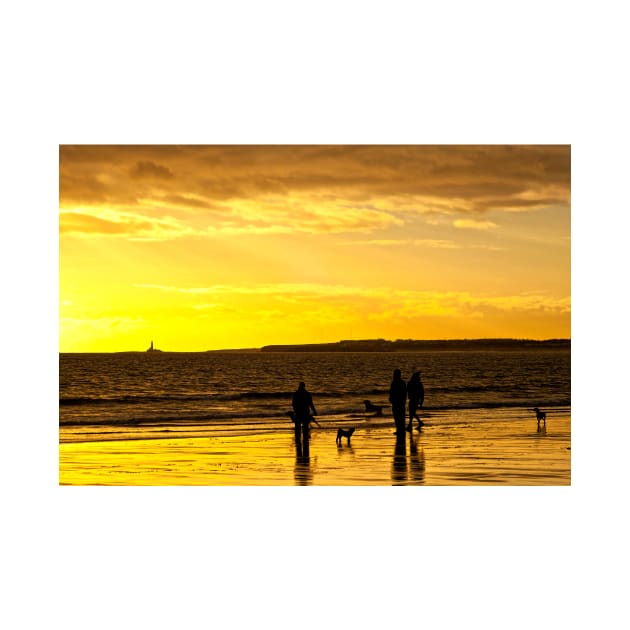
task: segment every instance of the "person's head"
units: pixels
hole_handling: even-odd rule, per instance
[[[394,379],[402,378],[401,377],[401,370],[397,368],[397,369],[394,370],[393,375]]]
[[[300,382],[298,388],[298,389],[302,390],[305,389],[305,384],[304,382]]]

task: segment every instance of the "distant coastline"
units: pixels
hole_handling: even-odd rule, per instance
[[[413,340],[409,339],[388,340],[382,339],[360,340],[346,340],[328,343],[310,344],[280,344],[268,345],[258,348],[244,348],[204,350],[196,352],[217,353],[255,353],[262,352],[266,353],[295,352],[403,352],[436,351],[495,350],[526,350],[530,349],[571,350],[571,339],[551,339],[543,340],[500,338],[486,338],[482,339]],[[164,351],[150,348],[146,351],[117,351],[110,354],[156,353],[165,354],[183,353],[188,351]],[[83,353],[63,353],[59,354],[85,354]]]
[[[333,343],[309,344],[269,345],[260,348],[261,352],[411,352],[425,350],[501,350],[544,349],[570,349],[571,339],[563,339],[533,340],[527,339],[511,339],[463,339],[441,340],[422,340],[402,339],[391,341],[382,339],[366,340],[346,340]]]
[[[345,340],[337,342],[313,344],[279,344],[267,345],[257,349],[212,350],[207,352],[359,352],[411,352],[423,350],[485,350],[558,349],[571,349],[571,339],[556,339],[538,340],[503,338],[495,339],[482,339],[415,340],[410,339],[388,340],[382,339],[360,340]]]

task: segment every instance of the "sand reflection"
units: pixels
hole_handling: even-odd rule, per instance
[[[76,441],[74,433],[59,443],[59,484],[67,485],[327,485],[571,485],[571,430],[569,414],[558,415],[545,431],[538,432],[529,415],[513,418],[497,421],[481,420],[457,422],[449,418],[436,420],[422,431],[397,442],[390,426],[359,428],[350,447],[344,442],[341,449],[335,440],[335,429],[314,432],[309,443],[310,455],[299,455],[291,431],[226,433],[216,431],[212,435],[192,437],[180,432],[167,437],[140,439],[140,434],[131,439]]]
[[[409,456],[407,455],[406,440],[406,436],[397,437],[395,447],[392,468],[392,485],[420,485],[424,484],[425,476],[425,459],[423,449],[419,447],[412,434],[409,436]]]
[[[310,457],[298,456],[297,455],[294,470],[295,485],[304,486],[312,485],[313,481],[313,473],[311,467]]]

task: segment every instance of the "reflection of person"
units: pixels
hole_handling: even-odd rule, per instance
[[[404,436],[398,436],[397,435],[392,468],[392,485],[407,485],[407,461],[405,440]]]
[[[417,484],[423,484],[425,479],[425,457],[422,447],[419,451],[416,445],[413,442],[410,448],[410,474],[411,476],[410,483]]]
[[[389,392],[389,400],[392,406],[392,411],[396,428],[396,432],[398,436],[404,436],[405,428],[405,408],[407,396],[407,386],[402,378],[400,369],[394,369],[393,378]]]
[[[424,388],[420,378],[421,374],[420,371],[414,371],[410,379],[407,384],[407,389],[409,404],[409,423],[407,427],[408,432],[412,430],[412,425],[414,417],[418,420],[418,430],[421,430],[422,425],[417,413],[418,408],[422,409],[424,400]]]
[[[294,473],[295,485],[304,486],[312,485],[313,479],[313,474],[310,465],[310,458],[306,456],[297,456],[296,463],[294,469]]]
[[[397,435],[392,468],[392,485],[420,485],[425,483],[425,460],[423,451],[413,439],[413,433],[410,433],[410,441],[409,456],[407,458],[405,437]]]
[[[304,455],[308,455],[309,425],[310,421],[315,419],[311,416],[311,409],[314,415],[318,415],[313,403],[311,394],[306,390],[304,382],[300,382],[297,390],[293,395],[292,402],[292,406],[295,413],[295,428],[296,444],[300,442],[300,428],[302,432],[304,443]]]

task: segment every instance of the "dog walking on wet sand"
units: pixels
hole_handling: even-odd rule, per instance
[[[350,446],[350,439],[355,430],[354,426],[346,430],[341,428],[338,429],[336,440],[336,442],[340,447],[342,438],[346,436],[348,446]]]
[[[540,422],[543,421],[544,427],[546,430],[546,412],[542,411],[538,408],[537,407],[532,410],[536,412],[537,424],[537,430],[540,431]]]

